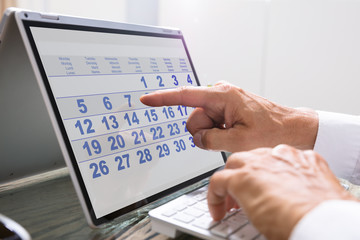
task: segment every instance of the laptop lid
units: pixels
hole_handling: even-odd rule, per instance
[[[18,27],[15,21],[14,12],[9,9],[4,14],[0,23],[0,109],[1,113],[0,136],[0,157],[1,161],[0,174],[0,184],[23,178],[40,173],[65,167],[65,163],[48,114],[31,65],[25,49],[23,41],[20,35]]]
[[[210,175],[218,168],[224,165],[224,161],[220,153],[204,151],[195,147],[192,137],[186,129],[186,120],[194,109],[184,106],[170,106],[154,108],[143,105],[139,100],[139,96],[158,89],[168,89],[183,86],[200,86],[181,31],[174,29],[135,25],[37,13],[25,11],[18,11],[16,18],[48,109],[66,162],[69,167],[75,187],[90,225],[96,226],[135,209]]]

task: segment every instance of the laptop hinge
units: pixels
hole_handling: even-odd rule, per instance
[[[59,20],[59,15],[51,14],[45,13],[47,14],[42,13],[40,14],[41,18],[52,20]]]

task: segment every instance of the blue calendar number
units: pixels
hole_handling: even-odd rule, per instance
[[[172,123],[174,124],[169,124],[168,123],[167,128],[170,129],[170,136],[172,136],[180,134],[180,130],[177,123]]]
[[[112,143],[111,144],[111,151],[118,150],[120,148],[124,148],[125,146],[125,142],[123,137],[119,134],[114,137],[115,136],[109,136],[108,138],[108,142]]]
[[[184,141],[181,139],[178,141],[177,140],[173,142],[176,147],[176,152],[178,152],[186,150],[186,146]]]
[[[144,151],[138,150],[137,152],[137,156],[139,156],[139,163],[142,164],[147,163],[145,162],[150,162],[152,160],[152,156],[149,149],[145,148],[147,149],[144,149]]]
[[[186,121],[183,121],[182,124],[184,127],[184,132],[188,132],[186,125]]]
[[[131,135],[134,137],[134,144],[137,145],[142,143],[143,142],[145,143],[146,142],[146,138],[144,133],[142,129],[139,133],[137,131],[133,131]]]
[[[195,148],[196,146],[193,141],[193,137],[191,136],[190,135],[189,139],[191,143],[191,147]]]
[[[130,117],[128,113],[125,114],[124,119],[127,120],[129,126],[130,126],[134,123],[139,124],[140,122],[138,118],[136,113],[134,111],[130,120]]]
[[[145,79],[144,76],[142,76],[141,81],[144,85],[145,88],[147,88],[147,84]]]
[[[153,133],[153,140],[162,139],[160,138],[165,138],[165,134],[164,136],[162,128],[159,126],[155,127],[157,128],[154,127],[150,128],[150,132]]]
[[[149,122],[156,121],[158,120],[158,115],[156,113],[155,109],[151,109],[151,110],[148,111],[147,109],[144,114],[147,118]],[[150,111],[150,113],[148,112]]]
[[[156,77],[158,81],[159,79],[159,87],[164,87],[165,85],[164,86],[163,81],[161,76],[158,76]]]
[[[83,149],[86,150],[89,156],[92,156],[92,151],[96,154],[100,154],[101,152],[101,146],[99,142],[95,139],[91,141],[89,145],[89,142],[87,141],[86,140],[83,146]]]
[[[128,101],[128,106],[131,107],[132,107],[131,102],[131,95],[130,94],[126,94],[125,96],[124,94],[124,99],[125,97]]]
[[[159,158],[162,158],[170,155],[170,150],[167,144],[162,144],[164,145],[160,145],[156,146],[156,148],[159,152]]]
[[[177,109],[178,111],[181,115],[181,116],[188,115],[187,111],[187,107],[185,106],[181,106],[179,105]]]
[[[124,170],[126,168],[130,168],[129,155],[130,154],[125,154],[121,156],[116,156],[115,159],[116,162],[118,162],[118,171]]]
[[[103,176],[101,175],[105,175],[109,174],[109,168],[107,166],[105,161],[103,160],[102,160],[98,163],[100,164],[95,163],[91,163],[89,167],[91,168],[89,169],[94,169],[93,173],[93,177],[94,179]]]
[[[84,99],[77,99],[77,103],[79,108],[79,111],[82,113],[86,113],[87,111],[87,107],[84,102],[85,102]]]
[[[112,103],[110,101],[109,97],[104,96],[106,97],[103,98],[103,103],[106,109],[111,110],[112,108]]]
[[[82,125],[83,125],[87,126],[86,131],[87,134],[90,134],[95,132],[95,131],[92,126],[92,121],[89,119],[85,119],[82,124],[80,120],[78,120],[76,121],[75,128],[78,128],[80,132],[81,135],[85,135],[83,134],[85,133]]]
[[[164,107],[162,112],[163,112],[166,118],[169,119],[169,117],[172,118],[176,117],[175,116],[175,114],[172,108],[173,107]]]
[[[110,125],[113,129],[117,129],[119,127],[119,123],[117,121],[116,117],[114,115],[110,115],[108,118],[108,120],[106,116],[103,117],[102,122],[106,126],[107,130],[110,130]],[[109,125],[109,122],[113,124]]]
[[[192,80],[190,76],[190,74],[188,74],[187,78],[187,82],[191,84],[193,83]]]
[[[175,82],[173,82],[175,86],[178,86],[179,84],[178,79],[177,81],[176,75],[172,75],[172,77],[174,81]]]

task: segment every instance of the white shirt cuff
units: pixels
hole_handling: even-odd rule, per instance
[[[360,203],[355,201],[335,200],[330,200],[322,203],[313,209],[302,218],[297,224],[293,230],[289,239],[294,240],[321,239],[333,240],[344,239],[360,239],[360,232],[359,228],[360,218]]]
[[[360,117],[356,116],[329,112],[317,111],[319,116],[319,127],[317,137],[314,148],[314,151],[318,152],[328,163],[330,168],[336,176],[350,181],[355,184],[360,184],[360,165],[359,161],[360,151]]]

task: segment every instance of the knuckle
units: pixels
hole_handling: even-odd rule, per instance
[[[275,147],[275,148],[287,150],[292,149],[294,148],[286,144],[280,144]]]
[[[243,89],[241,88],[237,88],[233,90],[237,92],[238,92],[243,95],[247,94],[245,93],[247,92]]]
[[[227,160],[226,164],[226,168],[230,168],[230,169],[243,167],[246,163],[247,162],[246,159],[248,159],[252,154],[249,152],[238,152],[231,154]]]
[[[315,156],[318,154],[312,150],[305,150],[304,153],[305,154],[309,156]]]
[[[246,95],[246,91],[243,89],[226,82],[222,82],[224,83],[217,85],[219,91],[226,94],[237,94]]]
[[[276,146],[272,149],[271,154],[274,156],[281,157],[283,154],[288,153],[294,151],[298,151],[295,148],[285,144],[280,144]]]
[[[307,158],[313,159],[316,163],[320,164],[324,164],[328,166],[328,164],[326,160],[319,154],[316,152],[312,150],[306,150],[305,152],[304,150],[304,155],[308,157]]]
[[[221,84],[217,85],[217,87],[220,91],[224,92],[228,92],[234,88],[236,87],[232,85],[231,84],[226,82],[222,82]]]
[[[190,86],[181,86],[177,88],[178,94],[179,92],[180,102],[182,102],[185,100],[183,99],[187,97],[185,96],[189,93],[190,89]]]
[[[189,91],[189,86],[181,86],[176,89],[182,98],[183,96],[184,95]]]

